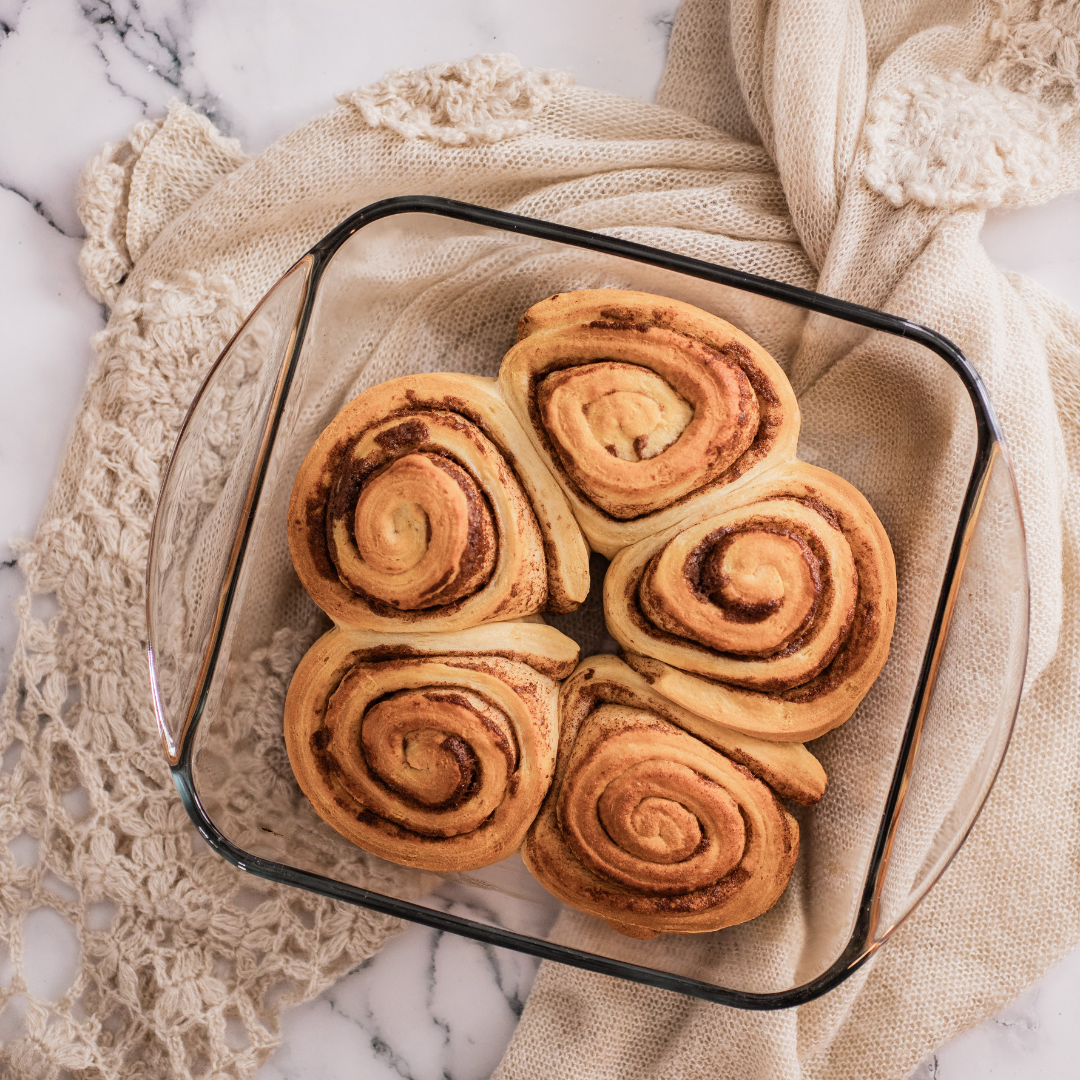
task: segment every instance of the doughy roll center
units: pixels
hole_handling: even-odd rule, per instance
[[[545,348],[566,362],[606,354],[609,358],[556,370],[539,379],[536,398],[541,421],[564,468],[579,488],[613,517],[626,519],[673,501],[702,484],[704,476],[723,471],[750,446],[758,426],[759,410],[755,392],[738,363],[701,343],[664,330],[649,327],[630,340],[626,335],[588,328],[545,335]]]
[[[422,451],[407,453],[375,468],[365,477],[363,471],[371,466],[362,454],[370,440],[362,440],[353,451],[351,468],[343,470],[328,505],[327,517],[329,548],[341,581],[356,593],[374,598],[403,612],[445,605],[475,592],[491,579],[499,549],[491,507],[474,478],[465,467],[444,454]],[[412,420],[398,426],[426,439],[428,431]]]
[[[458,478],[436,464],[430,455],[412,454],[396,461],[364,487],[356,506],[354,532],[357,549],[373,576],[392,577],[408,574],[422,562],[431,550],[431,537],[438,537],[438,563],[425,567],[426,575],[437,581],[449,572],[453,577],[466,545],[469,527],[469,503]]]
[[[673,785],[669,782],[673,767],[647,761],[634,767],[607,787],[599,802],[600,820],[612,841],[629,854],[644,861],[663,864],[682,862],[696,851],[703,837],[698,817],[680,802],[670,797]],[[642,789],[651,779],[659,791],[657,795],[644,795]]]
[[[601,476],[610,475],[611,457],[630,464],[657,457],[677,440],[692,420],[695,409],[654,372],[627,364],[603,362],[565,371],[553,381],[548,402],[548,411],[564,442],[577,448],[578,460],[584,471],[599,468]]]
[[[338,764],[340,779],[351,795],[378,815],[420,834],[441,837],[460,835],[479,828],[503,801],[508,781],[518,764],[518,752],[511,725],[501,711],[476,693],[457,687],[406,690],[391,694],[358,714],[351,705],[355,675],[349,674],[330,700],[325,723],[331,733],[330,750]]]
[[[701,589],[723,615],[724,650],[738,653],[762,653],[775,650],[803,626],[814,608],[821,589],[821,575],[817,560],[808,544],[796,534],[755,529],[725,537],[706,558],[701,579]]]
[[[575,749],[558,801],[557,816],[568,843],[581,862],[595,874],[628,888],[658,895],[680,895],[714,884],[732,871],[746,856],[746,827],[737,801],[727,789],[731,779],[714,752],[668,726],[650,713],[607,704],[597,709],[586,722],[588,729]]]
[[[642,611],[657,627],[720,652],[768,665],[767,680],[774,685],[800,685],[828,665],[850,629],[859,587],[852,552],[842,532],[827,524],[817,513],[796,500],[779,499],[762,506],[733,510],[705,521],[675,536],[652,561],[641,582],[639,596]],[[754,673],[732,668],[731,682],[753,684]]]

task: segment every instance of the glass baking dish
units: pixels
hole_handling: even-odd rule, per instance
[[[148,650],[156,715],[177,788],[193,821],[217,853],[250,873],[500,946],[743,1008],[781,1008],[809,1001],[837,985],[876,951],[935,883],[966,837],[990,790],[1010,738],[1024,676],[1028,625],[1028,584],[1024,534],[1012,471],[985,387],[969,361],[941,334],[894,316],[638,243],[431,197],[403,197],[372,204],[344,221],[287,272],[253,311],[211,370],[186,419],[161,491],[152,533],[147,575]],[[825,799],[810,810],[793,806],[803,837],[795,875],[778,905],[755,921],[714,933],[632,940],[557,902],[532,879],[517,856],[482,871],[437,876],[392,865],[355,848],[317,818],[292,778],[281,729],[284,694],[296,662],[329,623],[303,591],[289,563],[284,516],[296,468],[320,431],[344,403],[368,386],[408,372],[463,369],[494,375],[524,309],[552,292],[598,287],[637,289],[684,300],[722,316],[761,342],[793,377],[804,419],[798,457],[838,473],[864,491],[891,537],[898,567],[898,617],[891,655],[879,679],[850,722],[809,745],[830,774]],[[583,656],[616,649],[595,618],[605,560],[593,555],[593,590],[583,612],[548,620],[579,641]]]

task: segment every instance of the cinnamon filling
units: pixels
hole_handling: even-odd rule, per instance
[[[579,734],[557,801],[557,818],[567,843],[583,866],[601,878],[649,896],[676,897],[715,885],[738,868],[748,843],[747,827],[737,802],[715,775],[719,757],[717,752],[649,712],[606,703],[591,713]]]
[[[363,675],[355,669],[344,678],[328,704],[322,757],[346,791],[371,813],[408,831],[432,837],[462,835],[481,827],[515,785],[519,754],[512,728],[502,711],[479,695],[463,688],[402,690],[371,703],[362,716],[352,715],[349,700],[354,682]]]
[[[684,566],[685,591],[699,602],[691,610],[696,617],[691,628],[673,611],[669,593],[656,583],[661,556],[654,557],[640,584],[642,606],[657,625],[728,654],[763,658],[792,652],[799,647],[829,591],[828,568],[819,544],[795,530],[764,521],[715,530],[693,549]]]
[[[823,590],[821,560],[806,540],[793,530],[760,527],[741,531],[721,532],[711,549],[700,561],[700,575],[695,585],[733,626],[728,628],[732,637],[743,642],[744,648],[729,647],[728,651],[761,653],[780,648],[810,622]],[[763,631],[760,623],[770,623],[769,629]]]
[[[781,691],[810,681],[830,663],[850,633],[858,591],[858,577],[846,539],[833,523],[799,501],[779,499],[726,513],[676,536],[645,565],[633,598],[649,633],[659,632],[709,649],[723,667],[715,676],[736,685]]]
[[[426,446],[428,430],[420,421],[408,420],[375,437],[378,445],[394,455],[387,460],[381,453],[357,461],[354,454],[342,466],[327,503],[327,548],[340,580],[354,592],[399,610],[419,610],[447,605],[476,592],[490,580],[498,556],[494,517],[484,494],[469,472],[454,460]]]
[[[599,322],[571,327],[545,335],[545,372],[535,383],[536,417],[568,479],[596,506],[614,518],[625,521],[667,506],[724,473],[749,449],[758,433],[760,416],[758,397],[736,354],[728,354],[682,334],[655,326]]]

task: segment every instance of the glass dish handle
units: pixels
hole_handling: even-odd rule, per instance
[[[311,258],[305,257],[283,276],[249,316],[220,355],[195,398],[181,428],[171,463],[164,479],[152,528],[147,568],[147,632],[155,713],[170,764],[178,762],[184,734],[201,706],[202,686],[219,625],[227,614],[231,583],[257,496],[265,459],[272,441],[271,427],[277,400],[284,391],[310,278]]]
[[[874,947],[886,940],[945,871],[982,810],[1005,754],[1019,705],[1028,651],[1029,598],[1024,531],[1012,472],[1003,449],[995,445],[989,471],[972,524],[944,643],[907,776],[898,778],[902,800],[893,821],[869,925]]]

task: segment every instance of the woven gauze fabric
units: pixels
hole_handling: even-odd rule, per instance
[[[1026,695],[1013,745],[988,807],[955,865],[876,961],[822,1000],[782,1014],[749,1014],[555,965],[543,966],[500,1072],[501,1077],[902,1076],[931,1046],[1012,998],[1079,938],[1077,843],[1062,822],[1076,819],[1075,687],[1080,650],[1075,574],[1076,494],[1071,486],[1080,448],[1080,321],[1032,284],[996,272],[977,243],[985,208],[1042,201],[1080,182],[1075,19],[1067,4],[893,3],[689,0],[677,18],[659,107],[575,87],[567,77],[494,56],[392,75],[251,159],[183,105],[101,152],[84,175],[79,208],[88,234],[81,264],[90,290],[112,308],[63,467],[34,540],[20,557],[30,586],[3,708],[0,839],[37,855],[17,861],[1,843],[0,931],[10,947],[13,974],[0,1002],[23,1001],[25,1034],[4,1048],[2,1063],[17,1077],[248,1077],[274,1047],[280,1006],[316,993],[385,940],[392,920],[248,878],[194,844],[154,727],[145,661],[144,575],[151,511],[184,410],[217,354],[258,299],[305,250],[352,211],[387,195],[438,194],[617,235],[893,311],[942,330],[972,358],[987,381],[1011,448],[1028,529],[1033,625]],[[352,392],[403,372],[444,367],[492,375],[513,334],[501,314],[560,289],[603,284],[590,261],[451,238],[422,250],[375,247],[355,273],[371,318],[367,334],[304,415],[313,433]],[[244,643],[230,672],[235,723],[254,715],[248,755],[216,798],[239,817],[259,789],[305,812],[285,764],[277,720],[290,671],[324,623],[298,592],[260,613],[265,636]],[[806,412],[806,445],[823,459],[871,398],[866,372],[886,375],[904,354],[868,358],[856,342],[830,340],[816,323],[778,328],[748,308],[747,325],[784,363]],[[72,987],[55,1003],[29,994],[22,951],[22,920],[47,906],[76,926],[82,957]],[[218,387],[210,441],[192,486],[208,507],[227,484],[236,440],[252,417],[248,372],[237,364],[235,385]],[[937,586],[920,575],[923,546],[946,545],[956,520],[907,519],[900,505],[879,507],[899,555],[909,612],[932,603]],[[947,399],[918,442],[943,489],[961,488],[971,456]],[[763,970],[772,979],[791,972],[802,934],[799,879],[761,927]],[[889,678],[822,754],[842,775],[877,752],[873,721],[888,712]],[[944,784],[896,865],[913,883],[956,792]],[[813,845],[872,828],[877,816],[839,798],[806,832]],[[358,853],[348,865],[353,879],[405,895],[425,883]],[[902,427],[922,420],[920,401],[880,395],[872,400]],[[262,581],[290,574],[283,539],[259,552]],[[955,705],[958,732],[981,702],[975,667]],[[595,930],[570,915],[554,933],[586,948]],[[854,482],[881,491],[885,464],[870,453]],[[918,658],[918,643],[898,630],[895,655]],[[978,619],[958,629],[980,641]]]

